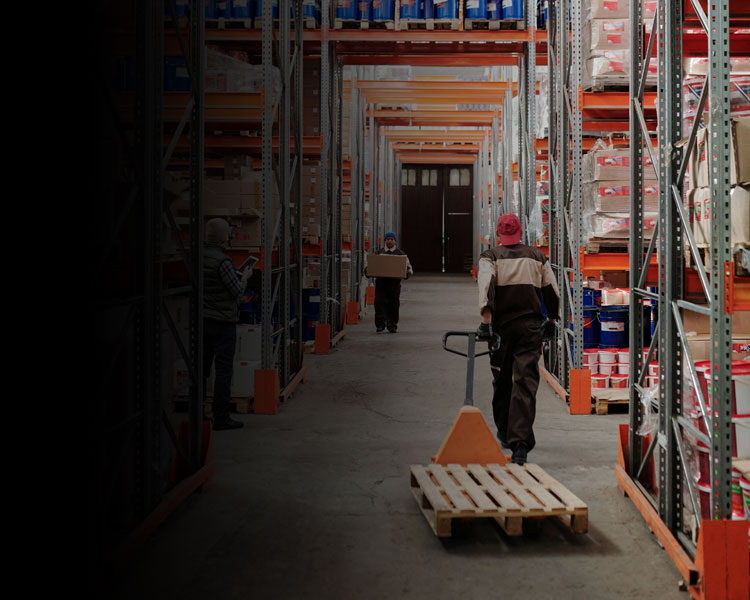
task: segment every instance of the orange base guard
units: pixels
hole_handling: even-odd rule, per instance
[[[366,288],[365,295],[365,299],[366,305],[374,305],[375,291],[375,287],[373,286],[367,286]]]
[[[359,303],[355,301],[351,301],[347,303],[347,324],[353,325],[358,323],[359,319]]]
[[[569,407],[570,414],[577,415],[587,415],[591,413],[591,371],[588,369],[570,369],[570,384]]]
[[[691,596],[697,600],[740,600],[750,598],[750,557],[748,549],[748,522],[737,520],[702,520],[695,559],[695,564],[702,576],[698,584],[690,588]]]
[[[315,337],[314,346],[315,354],[328,354],[330,350],[330,324],[318,324],[315,329]]]
[[[432,462],[440,465],[456,464],[460,465],[477,464],[494,464],[505,465],[507,461],[506,457],[478,407],[464,406],[459,411],[449,433]]]
[[[280,385],[278,373],[275,369],[259,370],[255,370],[254,397],[254,412],[257,414],[274,414],[278,413],[280,405]]]

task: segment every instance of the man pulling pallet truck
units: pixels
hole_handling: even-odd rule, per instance
[[[490,360],[493,377],[493,415],[502,447],[513,451],[512,462],[523,465],[535,444],[533,429],[539,380],[539,363],[543,339],[552,337],[559,317],[559,295],[555,277],[549,262],[541,250],[520,243],[522,231],[520,220],[515,214],[506,213],[498,219],[496,232],[501,245],[483,252],[480,257],[478,271],[479,305],[482,321],[477,332],[480,339],[491,339],[493,333],[498,333],[502,341],[500,347],[491,353]],[[544,321],[542,313],[542,296],[550,320]]]

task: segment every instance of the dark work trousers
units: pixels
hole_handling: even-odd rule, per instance
[[[531,316],[517,319],[497,328],[493,328],[501,337],[501,345],[498,351],[491,354],[491,364],[493,376],[493,416],[500,438],[514,450],[519,442],[525,443],[529,451],[536,445],[533,430],[536,406],[536,394],[539,382],[539,362],[542,346],[542,316]]]
[[[399,320],[401,280],[397,278],[384,278],[380,277],[376,278],[374,303],[375,309],[375,323],[377,328],[383,327],[396,328]]]
[[[227,322],[210,319],[204,319],[204,338],[203,342],[204,356],[203,372],[204,376],[204,384],[210,373],[211,366],[215,358],[215,378],[213,402],[213,417],[214,421],[225,419],[229,416],[230,391],[233,372],[233,364],[236,341],[236,324],[232,322]]]

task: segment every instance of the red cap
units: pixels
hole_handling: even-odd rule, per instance
[[[497,235],[501,244],[506,246],[515,245],[520,242],[522,232],[521,229],[521,223],[518,217],[514,214],[510,213],[506,213],[499,217],[496,230]]]

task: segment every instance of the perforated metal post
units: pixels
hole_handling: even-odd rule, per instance
[[[672,195],[671,185],[682,183],[677,181],[682,152],[676,145],[682,136],[682,28],[681,7],[662,0],[659,4],[659,18],[662,25],[659,29],[659,83],[658,106],[659,128],[659,228],[660,236],[659,319],[659,459],[659,513],[671,531],[682,530],[682,471],[672,419],[681,413],[683,352],[678,332],[671,309],[672,300],[682,298],[682,255],[683,245],[682,226]]]
[[[290,63],[290,0],[278,0],[279,10],[279,50],[280,72],[282,80],[282,93],[279,110],[279,155],[278,166],[280,232],[278,260],[280,272],[278,312],[279,316],[279,332],[277,344],[278,361],[277,366],[281,386],[288,384],[290,367],[290,323],[291,319],[290,308],[291,291],[290,268],[291,235],[290,226],[290,197],[292,178],[290,158],[291,148],[290,140],[291,130],[291,99],[290,78],[294,68]],[[297,25],[301,26],[301,20],[296,20]],[[274,219],[274,230],[277,225]]]
[[[729,49],[729,0],[717,0],[709,3],[709,71],[708,76],[710,121],[708,130],[709,146],[709,174],[711,201],[711,280],[712,284],[711,313],[711,343],[712,379],[710,383],[711,411],[714,417],[711,453],[711,476],[712,518],[731,519],[731,450],[732,420],[731,403],[732,391],[731,368],[732,308],[729,304],[728,285],[733,276],[733,264],[731,251],[730,152]]]
[[[331,124],[330,100],[331,73],[329,39],[330,13],[331,13],[330,0],[322,0],[321,7],[320,111],[321,127],[321,160],[320,169],[321,191],[321,236],[320,240],[322,252],[321,263],[321,285],[320,324],[331,324],[330,310],[331,280],[330,239],[331,223],[329,171],[330,166]]]
[[[629,413],[629,443],[630,453],[628,467],[629,472],[633,477],[639,468],[642,451],[642,439],[638,432],[642,422],[642,406],[638,389],[633,383],[637,382],[642,369],[648,368],[642,357],[642,344],[637,342],[643,339],[642,328],[642,320],[644,300],[639,291],[642,270],[648,271],[649,264],[644,265],[643,242],[644,203],[643,198],[643,183],[644,179],[643,164],[643,150],[644,136],[639,122],[637,106],[642,107],[643,90],[639,89],[642,74],[644,70],[643,35],[643,27],[631,27],[631,61],[629,99],[630,131],[630,235],[629,239],[630,259],[629,285],[631,290],[629,335],[630,343],[630,367],[631,379]],[[630,2],[630,23],[641,23],[643,19],[642,2]]]
[[[262,117],[262,197],[261,238],[263,270],[261,277],[261,369],[274,369],[273,358],[272,331],[273,331],[272,280],[273,232],[273,213],[274,205],[273,194],[275,187],[273,168],[273,148],[272,144],[274,116],[273,94],[266,92]],[[272,6],[271,2],[264,2],[262,8],[262,59],[264,86],[267,91],[273,89],[272,81],[273,63],[273,29]]]

